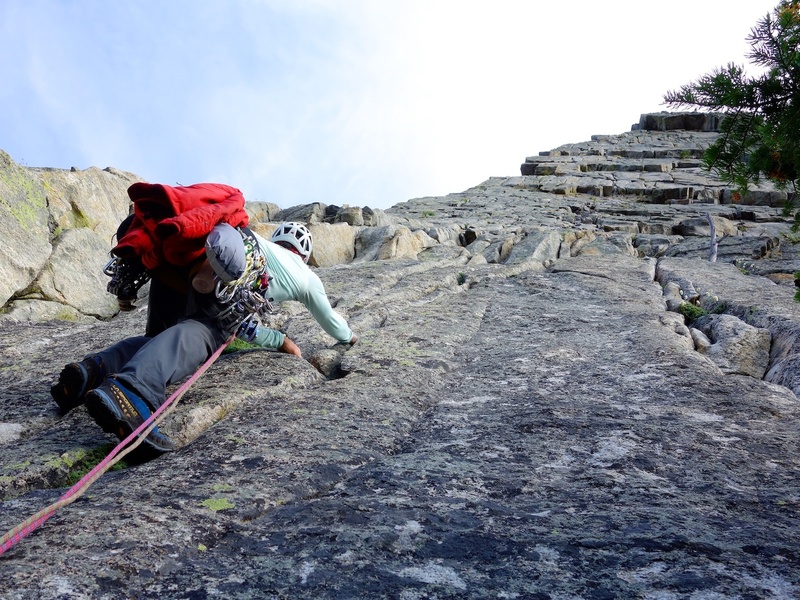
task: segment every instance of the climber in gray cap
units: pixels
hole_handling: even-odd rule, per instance
[[[352,345],[359,341],[346,322],[331,306],[319,277],[307,265],[313,245],[310,231],[301,223],[282,223],[268,241],[246,228],[223,223],[214,226],[205,241],[205,257],[185,271],[190,285],[176,313],[175,304],[180,295],[162,287],[154,277],[148,302],[148,335],[128,338],[79,362],[66,365],[51,393],[64,412],[85,402],[89,413],[104,430],[124,440],[165,401],[167,386],[190,375],[233,334],[256,345],[301,357],[301,350],[287,335],[263,325],[262,320],[272,308],[272,304],[294,299],[305,305],[323,329],[339,343]],[[141,458],[150,458],[174,449],[173,442],[156,428],[147,437],[139,449]],[[160,319],[159,312],[165,312],[167,319]],[[154,327],[152,323],[162,323],[164,327]]]

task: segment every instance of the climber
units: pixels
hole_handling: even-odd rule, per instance
[[[116,266],[107,269],[115,276],[126,276],[128,281],[112,281],[108,288],[117,292],[122,306],[136,296],[136,288],[151,278],[145,336],[126,338],[108,348],[65,366],[50,393],[63,412],[85,403],[89,413],[104,430],[124,440],[165,401],[167,386],[188,376],[233,334],[257,345],[301,357],[301,350],[287,335],[264,326],[261,321],[275,301],[296,300],[305,305],[325,331],[340,343],[353,345],[359,340],[329,303],[321,280],[307,265],[312,249],[312,237],[305,225],[287,222],[277,228],[269,241],[245,228],[238,217],[222,219],[203,238],[200,256],[196,251],[186,252],[187,245],[173,243],[171,247],[149,248],[161,239],[137,232],[137,219],[127,219],[118,232],[119,243],[114,249]],[[140,458],[151,458],[175,449],[172,441],[155,427],[137,450]],[[192,189],[158,186],[167,189],[167,195]],[[178,229],[191,230],[185,222]],[[190,262],[176,266],[173,262]]]

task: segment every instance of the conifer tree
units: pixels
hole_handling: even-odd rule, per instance
[[[755,77],[747,77],[743,67],[731,63],[664,95],[664,102],[672,107],[690,106],[726,113],[721,125],[721,137],[708,148],[703,158],[705,167],[719,174],[722,179],[737,186],[740,194],[746,192],[748,185],[765,177],[790,192],[790,200],[795,199],[800,171],[800,0],[782,0],[773,11],[758,22],[747,38],[751,48],[747,56],[755,65],[763,68],[763,73]],[[795,216],[795,226],[800,225],[800,211]]]

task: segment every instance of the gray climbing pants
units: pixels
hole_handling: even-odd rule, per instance
[[[94,355],[104,363],[106,372],[140,395],[154,411],[165,401],[167,386],[188,377],[225,342],[231,332],[223,329],[215,319],[222,307],[213,294],[199,294],[190,289],[187,294],[180,293],[154,279],[151,284],[148,306],[148,321],[145,335],[127,338]]]

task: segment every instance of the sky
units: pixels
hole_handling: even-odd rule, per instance
[[[309,203],[386,208],[412,198],[459,193],[492,177],[517,175],[524,158],[569,143],[588,141],[592,135],[628,132],[642,113],[671,110],[662,103],[663,94],[730,62],[747,66],[747,37],[756,22],[775,7],[779,0],[523,0],[110,0],[3,0],[0,4],[0,148],[24,166],[66,168],[110,167],[134,173],[149,182],[177,185],[219,181],[241,189],[247,200],[273,202],[284,208]]]

